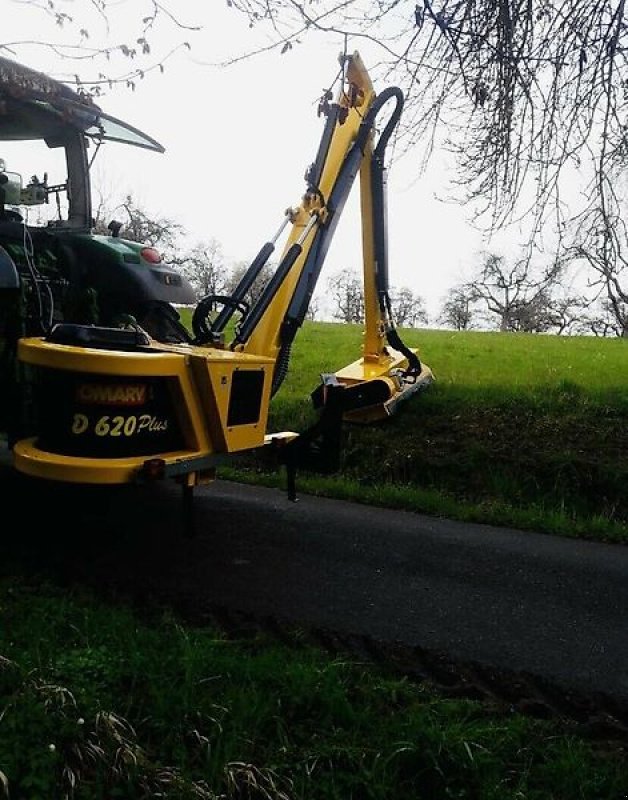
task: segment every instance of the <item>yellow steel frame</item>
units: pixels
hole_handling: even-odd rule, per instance
[[[292,229],[283,252],[300,239],[314,216],[315,223],[302,244],[302,252],[247,341],[227,348],[153,343],[139,351],[127,352],[86,348],[53,343],[38,337],[19,341],[18,358],[26,364],[47,369],[115,377],[157,376],[168,380],[186,447],[180,451],[159,453],[152,457],[190,486],[213,479],[219,458],[271,443],[288,441],[297,435],[291,432],[266,435],[273,371],[280,348],[280,330],[318,225],[325,225],[328,215],[323,201],[330,195],[362,121],[375,97],[372,83],[358,53],[354,53],[347,61],[346,81],[348,90],[343,85],[336,101],[347,111],[343,124],[336,123],[320,179],[320,194],[306,193],[299,207],[290,211]],[[370,181],[370,161],[374,142],[369,138],[360,168],[360,182],[366,326],[361,358],[335,374],[339,382],[348,385],[372,381],[384,382],[390,399],[376,407],[348,413],[344,417],[368,421],[386,416],[407,389],[398,374],[409,365],[402,354],[385,346],[385,324],[377,298],[373,236],[374,225]],[[69,456],[40,450],[35,439],[25,439],[14,446],[14,462],[19,471],[38,477],[69,482],[114,484],[131,482],[141,474],[148,457],[98,458]],[[248,369],[262,370],[264,378],[259,419],[250,424],[229,426],[227,414],[234,372]],[[416,387],[431,380],[431,372],[425,366]]]
[[[167,378],[186,446],[182,451],[153,454],[150,458],[162,459],[166,468],[187,464],[212,455],[231,454],[261,446],[267,442],[266,431],[274,362],[271,358],[189,345],[155,345],[142,352],[124,352],[92,349],[52,343],[39,338],[21,339],[18,346],[18,357],[23,363],[54,370],[122,378],[126,376]],[[101,459],[67,456],[40,450],[34,438],[15,443],[14,462],[18,470],[36,477],[82,483],[125,483],[137,478],[147,460],[147,456]],[[264,379],[259,418],[255,423],[230,426],[226,422],[233,375],[237,370],[254,369],[262,371]],[[201,483],[203,470],[191,469]]]

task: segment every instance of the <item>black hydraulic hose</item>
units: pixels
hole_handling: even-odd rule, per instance
[[[282,341],[287,341],[295,336],[299,327],[303,322],[325,258],[337,226],[338,221],[358,172],[372,130],[376,119],[383,106],[392,98],[397,99],[396,107],[391,119],[384,128],[384,141],[379,153],[382,157],[385,145],[399,119],[403,102],[403,94],[398,87],[389,87],[376,97],[361,124],[353,144],[347,155],[328,199],[329,218],[323,227],[318,230],[297,285],[294,295],[285,318],[282,333]],[[385,214],[385,207],[380,210]]]
[[[380,310],[389,319],[389,326],[386,332],[386,338],[389,344],[404,355],[408,361],[407,376],[415,379],[421,373],[422,367],[420,360],[416,354],[404,344],[394,325],[389,290],[388,254],[386,221],[387,217],[385,182],[385,150],[391,135],[398,123],[402,112],[404,100],[403,93],[396,87],[389,87],[379,97],[380,102],[376,112],[389,100],[394,98],[396,102],[395,108],[382,132],[374,149],[371,160],[371,189],[373,202],[374,232],[374,251],[377,268],[375,278]]]
[[[373,215],[373,245],[375,268],[375,286],[380,310],[384,315],[386,312],[386,299],[389,289],[388,248],[387,215],[387,208],[385,184],[386,171],[382,160],[373,156],[371,160],[371,192]]]
[[[391,135],[393,131],[398,124],[403,109],[404,99],[403,92],[397,87],[387,87],[378,97],[376,101],[381,101],[378,106],[377,114],[385,103],[393,97],[396,99],[396,106],[379,138],[373,154],[377,158],[383,161],[384,153]]]
[[[386,312],[386,299],[389,289],[388,252],[387,243],[387,231],[386,227],[387,213],[385,183],[385,150],[391,135],[398,123],[403,109],[404,98],[401,90],[396,87],[390,87],[380,95],[382,102],[380,106],[392,98],[396,100],[395,108],[382,132],[374,149],[371,160],[371,189],[373,204],[374,234],[374,247],[375,261],[377,266],[375,278],[380,310]]]
[[[287,342],[281,346],[276,362],[272,380],[271,393],[272,398],[280,388],[288,373],[289,364],[291,355],[292,342]]]
[[[416,353],[407,347],[402,340],[395,328],[391,327],[386,333],[386,337],[389,344],[395,349],[402,353],[408,359],[408,368],[406,371],[406,376],[416,379],[420,374],[422,370],[421,362]]]
[[[248,304],[243,300],[236,303],[231,295],[207,295],[200,300],[194,310],[192,317],[192,328],[194,335],[194,343],[198,345],[211,344],[215,344],[219,339],[220,335],[215,332],[209,316],[213,310],[215,305],[221,305],[229,311],[229,318],[237,309],[243,318],[248,311]]]
[[[386,87],[374,100],[359,128],[355,142],[361,149],[364,153],[369,135],[375,124],[375,120],[382,108],[393,96],[397,101],[395,109],[384,129],[381,135],[377,146],[374,152],[380,151],[379,155],[382,156],[389,138],[401,115],[404,100],[402,91],[397,87]]]

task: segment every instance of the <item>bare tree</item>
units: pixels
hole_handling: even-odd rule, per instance
[[[628,155],[625,121],[628,116],[628,27],[625,20],[625,0],[566,0],[559,4],[546,0],[397,0],[389,3],[355,0],[300,3],[289,0],[227,0],[234,13],[244,14],[253,28],[262,28],[267,38],[259,50],[242,43],[231,63],[274,48],[284,54],[299,46],[304,37],[320,35],[350,50],[368,46],[375,53],[371,70],[377,82],[395,83],[403,89],[406,99],[396,154],[414,150],[419,168],[426,164],[436,146],[447,148],[457,157],[456,188],[459,198],[472,201],[474,210],[494,229],[515,217],[528,217],[531,238],[550,222],[561,237],[560,221],[573,216],[585,217],[592,206],[604,207],[606,215],[619,212],[621,205],[615,192]],[[568,207],[563,198],[565,185],[582,175],[589,181],[588,191],[578,195],[571,188]]]
[[[599,335],[598,331],[602,330],[624,338],[628,336],[628,260],[626,254],[628,246],[628,233],[625,221],[615,209],[610,209],[604,205],[602,196],[602,203],[593,209],[579,221],[574,237],[574,242],[568,252],[570,257],[577,261],[582,260],[588,265],[591,275],[590,286],[595,292],[595,299],[600,301],[598,308],[600,312],[589,320],[593,334]]]
[[[262,294],[266,286],[276,270],[276,266],[269,261],[261,270],[255,280],[246,293],[245,300],[250,307],[255,304]],[[227,281],[226,288],[229,293],[234,291],[249,268],[249,262],[239,262],[232,266],[230,275]]]
[[[428,325],[428,317],[425,307],[424,299],[420,296],[413,293],[411,289],[404,287],[398,290],[394,289],[390,289],[390,300],[393,319],[398,326],[416,327],[421,324]]]
[[[188,251],[184,252],[179,256],[178,261],[182,271],[189,280],[196,292],[198,299],[211,295],[220,295],[225,293],[228,285],[228,278],[220,243],[213,238],[207,241],[198,242]]]
[[[590,308],[588,312],[581,317],[577,331],[592,334],[599,337],[618,337],[625,338],[628,334],[628,304],[622,303],[611,304],[607,299],[603,299]]]
[[[122,203],[110,211],[106,200],[101,197],[98,205],[94,228],[96,234],[110,235],[115,231],[128,240],[146,244],[160,249],[163,259],[175,264],[179,261],[179,239],[185,232],[184,227],[172,218],[157,215],[142,207],[132,195],[127,195]]]
[[[561,279],[561,265],[556,260],[551,266],[540,272],[534,273],[527,257],[516,261],[510,266],[502,255],[487,253],[478,274],[470,283],[473,299],[483,305],[490,314],[497,317],[500,331],[542,332],[550,330],[554,324],[551,303],[551,292]]]
[[[475,292],[472,286],[468,284],[459,284],[451,288],[442,303],[439,318],[439,322],[458,331],[469,330],[472,326],[474,311],[474,304],[477,299]]]
[[[363,323],[365,318],[364,296],[361,277],[355,271],[343,270],[331,276],[328,280],[328,287],[334,306],[332,314],[335,319],[348,323]]]
[[[557,335],[579,333],[584,332],[583,321],[588,318],[588,310],[592,302],[583,295],[564,291],[549,298],[548,309],[551,317],[552,329]]]
[[[547,333],[555,329],[557,318],[554,311],[553,302],[549,289],[541,289],[528,298],[525,297],[515,304],[509,316],[509,330],[531,333]]]

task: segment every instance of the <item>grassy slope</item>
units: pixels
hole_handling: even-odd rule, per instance
[[[628,343],[620,340],[482,332],[403,331],[405,343],[416,347],[436,376],[434,385],[405,405],[396,417],[379,426],[345,428],[341,474],[333,478],[300,477],[301,489],[466,519],[536,528],[550,532],[622,541],[628,537],[628,396]],[[314,418],[308,393],[317,385],[320,372],[331,372],[359,357],[362,326],[307,322],[296,339],[289,374],[271,406],[270,429],[302,430]],[[259,472],[261,463],[247,462],[256,470],[230,472],[225,475],[273,483],[271,475]]]
[[[558,726],[468,701],[446,700],[360,664],[330,659],[296,639],[291,649],[262,640],[229,642],[213,629],[189,630],[170,616],[144,621],[127,608],[106,606],[76,592],[7,578],[0,580],[0,797],[89,800],[148,797],[269,800],[354,800],[402,798],[495,800],[619,800],[625,795],[628,778],[624,750],[584,742]],[[312,488],[364,500],[423,508],[439,513],[498,516],[501,521],[536,504],[551,508],[571,533],[592,514],[606,512],[597,532],[608,536],[612,519],[625,521],[625,342],[437,332],[410,332],[406,336],[435,371],[438,382],[386,426],[348,431],[343,478],[310,483]],[[360,328],[311,323],[298,338],[290,377],[273,403],[273,427],[299,428],[312,418],[308,395],[320,372],[333,370],[354,359],[359,351]],[[545,510],[538,519],[548,524],[552,517]]]

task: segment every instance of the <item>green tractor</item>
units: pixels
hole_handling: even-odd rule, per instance
[[[10,443],[29,433],[35,423],[30,395],[28,369],[17,359],[17,344],[22,337],[45,336],[59,323],[77,326],[77,330],[89,330],[89,326],[144,331],[158,342],[190,342],[189,334],[180,321],[176,306],[196,303],[193,287],[178,271],[162,261],[156,248],[123,238],[120,222],[111,221],[106,235],[95,233],[89,171],[102,144],[115,142],[163,153],[163,145],[132,126],[103,112],[91,99],[42,73],[0,57],[0,432]],[[10,168],[23,164],[28,178]]]

